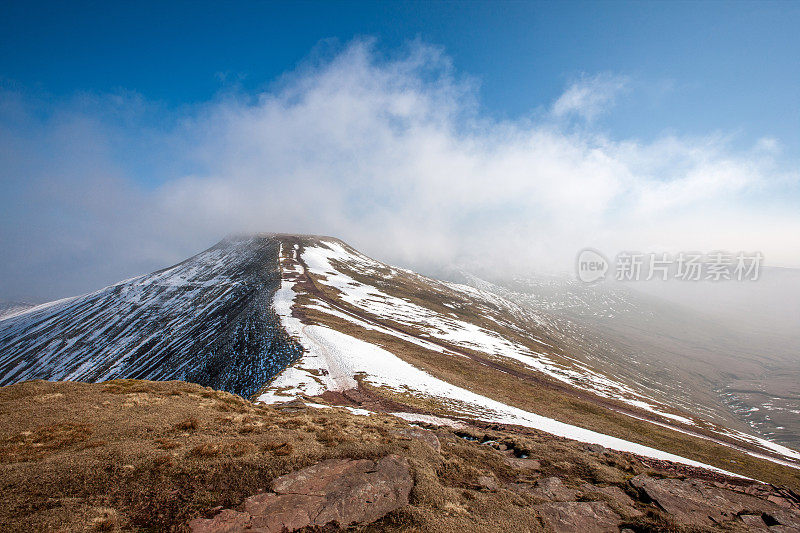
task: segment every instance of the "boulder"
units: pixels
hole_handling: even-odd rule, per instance
[[[749,514],[745,514],[740,516],[740,518],[751,532],[768,532],[769,528],[760,515]]]
[[[379,519],[388,513],[407,504],[413,481],[407,459],[392,454],[377,461],[367,460],[327,460],[275,479],[272,484],[272,492],[259,494],[245,499],[245,514],[227,509],[210,520],[198,519],[189,522],[192,533],[230,533],[242,531],[257,531],[265,533],[279,533],[310,527],[322,527],[330,524],[345,527],[355,524],[367,524]]]
[[[535,459],[525,458],[526,459],[515,457],[513,453],[504,457],[504,462],[508,465],[516,470],[523,471],[535,471],[541,469],[541,462]]]
[[[543,523],[549,530],[560,533],[619,533],[620,517],[615,513],[604,502],[573,502],[549,502],[534,506]]]
[[[740,515],[764,512],[775,512],[778,508],[775,504],[745,493],[721,488],[697,479],[659,479],[642,474],[630,480],[631,485],[673,517],[679,523],[689,525],[705,525],[709,526],[736,519]]]
[[[491,491],[496,491],[499,487],[497,480],[494,476],[485,475],[477,476],[477,487],[482,490]]]
[[[547,477],[536,482],[533,492],[540,494],[543,498],[554,501],[571,501],[577,499],[577,491],[569,488],[565,486],[560,478],[556,477]]]
[[[784,528],[779,531],[791,531],[796,533],[800,533],[800,512],[795,510],[775,509],[764,513],[765,518],[772,524],[770,531],[778,531],[780,530],[775,528]]]
[[[586,445],[586,449],[591,452],[599,454],[605,452],[606,448],[601,445],[592,443]]]
[[[643,514],[640,510],[636,509],[633,499],[624,492],[620,487],[612,485],[606,486],[598,486],[585,483],[581,487],[585,497],[591,497],[603,499],[610,503],[618,511],[622,512],[624,516],[633,517],[641,516]]]
[[[211,519],[196,519],[189,522],[189,528],[192,533],[238,533],[246,530],[249,526],[251,521],[251,517],[248,513],[243,513],[230,509],[225,509]]]
[[[424,442],[436,451],[441,452],[441,444],[437,435],[432,431],[423,428],[415,427],[405,428],[394,432],[394,433],[403,437]]]

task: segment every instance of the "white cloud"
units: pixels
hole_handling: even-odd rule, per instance
[[[616,140],[583,127],[577,132],[549,122],[487,120],[478,113],[474,83],[457,78],[443,51],[416,43],[400,58],[378,61],[369,42],[355,42],[327,63],[306,66],[284,78],[276,89],[255,95],[232,93],[174,116],[134,98],[122,126],[120,104],[69,105],[42,122],[36,104],[0,114],[0,169],[5,189],[0,243],[9,258],[0,274],[19,288],[59,287],[53,296],[87,289],[175,261],[232,231],[271,231],[322,233],[341,237],[379,258],[427,270],[458,261],[508,268],[570,267],[575,252],[588,245],[609,251],[666,247],[681,249],[761,249],[773,263],[800,265],[800,250],[791,246],[800,230],[800,215],[775,205],[787,187],[797,194],[797,173],[781,168],[771,140],[740,153],[723,137],[667,137],[651,142]],[[596,116],[625,82],[608,75],[580,82],[589,92],[571,86],[553,107],[554,113]],[[155,186],[144,187],[134,176],[143,172]],[[157,128],[147,116],[155,116],[173,126]]]
[[[553,116],[562,117],[570,115],[576,115],[590,121],[602,114],[609,112],[619,94],[628,88],[629,82],[628,77],[606,74],[600,74],[593,76],[585,76],[570,85],[567,89],[555,102],[552,109]]]

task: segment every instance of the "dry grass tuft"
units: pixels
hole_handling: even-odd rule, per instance
[[[199,426],[199,420],[195,417],[190,417],[178,423],[173,428],[180,431],[193,431],[197,430]]]
[[[168,450],[177,448],[181,446],[180,442],[170,439],[162,438],[158,438],[154,440],[154,441],[159,449]]]
[[[120,530],[120,519],[116,510],[109,508],[102,508],[97,510],[100,515],[93,518],[90,523],[90,530],[100,532],[108,532]]]
[[[268,452],[275,456],[287,456],[291,454],[293,450],[292,444],[288,442],[267,442],[263,444],[263,449]]]
[[[227,445],[225,449],[226,453],[234,457],[239,457],[253,453],[258,451],[258,447],[254,444],[250,442],[244,441],[238,441]]]
[[[209,443],[204,443],[194,447],[190,450],[188,455],[192,457],[207,458],[212,457],[216,457],[222,455],[222,451],[221,447],[215,444]]]

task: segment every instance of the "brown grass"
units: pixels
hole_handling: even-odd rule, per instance
[[[222,455],[222,451],[221,446],[210,443],[203,443],[196,446],[189,451],[189,456],[193,457],[202,458],[216,457]]]
[[[269,453],[274,456],[281,457],[291,455],[293,448],[292,444],[289,442],[278,442],[268,441],[263,443],[262,447],[264,451]]]
[[[268,488],[273,478],[329,458],[377,458],[393,452],[409,458],[415,481],[410,504],[361,531],[422,531],[462,533],[466,531],[539,531],[541,527],[530,506],[542,501],[526,489],[539,478],[556,475],[575,488],[585,482],[623,485],[628,478],[648,470],[633,456],[614,452],[588,453],[585,445],[539,433],[475,427],[469,432],[436,429],[442,449],[440,454],[421,441],[403,436],[409,424],[389,415],[356,416],[343,409],[302,409],[294,413],[252,404],[244,400],[183,382],[126,382],[117,385],[31,382],[0,388],[0,414],[5,422],[0,430],[0,531],[180,531],[189,519],[210,515],[217,506],[237,508],[246,498]],[[540,466],[523,472],[508,462],[513,450],[528,453]],[[639,505],[651,514],[637,521],[637,531],[651,530],[665,520],[652,506]],[[57,409],[35,400],[43,394],[62,393]],[[127,394],[148,394],[155,402],[125,405]],[[498,480],[497,490],[483,489],[477,479],[483,475]],[[175,427],[193,418],[197,429],[176,435]],[[480,443],[492,439],[510,449],[506,453]],[[231,407],[232,412],[220,418],[219,404]],[[242,435],[239,430],[244,426],[258,428]]]
[[[379,344],[402,359],[442,380],[516,407],[582,427],[663,450],[754,478],[787,486],[800,492],[800,471],[770,461],[757,458],[730,447],[717,444],[712,441],[663,428],[628,416],[598,405],[592,401],[551,388],[541,382],[541,376],[513,362],[504,362],[509,366],[532,377],[530,382],[486,366],[480,366],[481,380],[475,380],[476,362],[460,357],[454,357],[423,349],[404,342],[396,337],[365,329],[331,315],[321,313],[312,309],[307,312],[310,318],[366,341]],[[382,389],[373,389],[376,394],[421,410],[447,414],[448,408],[430,399],[423,399]]]
[[[159,449],[165,450],[169,450],[177,448],[181,446],[180,442],[171,439],[163,438],[155,438],[154,441]]]
[[[199,426],[199,422],[196,417],[190,417],[180,422],[174,426],[175,429],[181,431],[195,431]]]

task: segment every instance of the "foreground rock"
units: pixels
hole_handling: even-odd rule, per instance
[[[587,445],[525,430],[442,426],[430,432],[389,414],[357,415],[345,409],[314,409],[298,401],[272,407],[255,405],[241,398],[188,383],[126,380],[100,384],[32,382],[0,388],[0,412],[5,423],[0,430],[0,532],[185,531],[191,520],[194,531],[274,531],[305,526],[306,531],[336,530],[340,523],[346,530],[497,533],[547,531],[613,531],[617,533],[725,531],[768,531],[774,533],[798,531],[798,484],[783,488],[665,462],[658,463],[612,450],[597,452]],[[413,499],[411,470],[402,457],[413,458]],[[292,472],[269,483],[276,474]],[[344,460],[354,456],[373,460]]]
[[[365,460],[328,460],[275,479],[272,484],[273,492],[256,495],[245,500],[245,513],[225,509],[212,519],[197,519],[190,522],[189,527],[193,533],[232,533],[242,531],[257,531],[267,533],[278,533],[310,527],[321,527],[331,524],[344,527],[355,524],[368,524],[407,504],[413,481],[407,460],[394,455],[389,455],[377,461]]]
[[[587,483],[581,486],[585,498],[605,500],[610,503],[615,510],[620,512],[627,517],[637,517],[642,515],[643,513],[635,507],[635,502],[620,488],[616,486],[595,486]]]
[[[562,533],[605,533],[612,532],[616,533],[619,531],[620,517],[615,513],[603,502],[576,502],[550,502],[538,505],[534,507],[544,523],[550,530]]]
[[[545,499],[556,501],[568,501],[575,500],[577,496],[577,491],[569,488],[565,486],[560,478],[556,477],[549,477],[536,482],[534,492],[540,495]]]
[[[688,525],[699,525],[712,526],[731,521],[742,521],[752,528],[757,525],[770,526],[784,526],[780,531],[800,531],[800,515],[797,511],[783,508],[771,501],[762,499],[746,493],[719,487],[705,481],[694,479],[659,479],[644,475],[639,475],[630,480],[630,484],[639,491],[643,497],[652,501],[671,516],[677,523]]]

